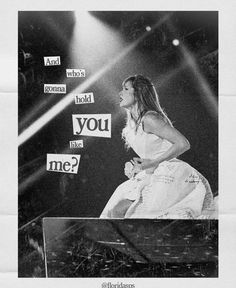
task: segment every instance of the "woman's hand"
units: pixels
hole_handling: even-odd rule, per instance
[[[132,171],[133,169],[133,164],[130,162],[126,162],[125,164],[124,173],[129,179],[133,177]]]
[[[130,162],[126,162],[125,165],[124,172],[126,176],[130,179],[134,177],[135,175],[141,171],[141,165],[137,163],[135,163],[132,159]]]
[[[150,174],[154,173],[155,169],[157,168],[159,164],[157,160],[154,161],[154,160],[147,159],[135,157],[133,159],[135,164],[138,165],[140,165],[141,170],[146,170],[147,175],[148,174]]]

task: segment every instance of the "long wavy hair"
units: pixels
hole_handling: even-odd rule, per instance
[[[122,86],[129,81],[134,89],[134,96],[137,102],[138,108],[138,118],[136,119],[132,116],[131,112],[126,108],[127,116],[126,125],[122,131],[122,137],[125,141],[128,148],[129,146],[127,136],[131,130],[135,130],[136,133],[138,128],[141,123],[143,116],[149,111],[154,111],[158,113],[159,117],[163,119],[164,121],[172,126],[172,124],[169,118],[160,105],[158,95],[154,86],[152,82],[148,78],[141,75],[133,75],[135,76],[130,76],[123,81]]]

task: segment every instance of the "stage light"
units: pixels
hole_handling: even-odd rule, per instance
[[[145,30],[146,28],[146,31],[149,31],[147,32],[151,31],[152,28],[150,26],[146,26]]]
[[[201,91],[200,96],[202,101],[205,105],[209,113],[214,120],[217,121],[218,113],[218,106],[216,98],[212,89],[207,80],[202,73],[198,65],[198,62],[194,54],[192,54],[188,48],[183,44],[185,43],[181,43],[180,50],[184,58],[184,60],[187,65],[191,70],[197,81],[199,85],[198,85]],[[172,22],[168,22],[169,26],[170,26],[171,30],[176,32],[176,28],[170,23]],[[196,31],[194,31],[188,34],[189,35]],[[174,41],[179,39],[175,39],[174,38],[173,43]]]
[[[69,53],[70,53],[71,62],[75,65],[80,65],[87,70],[87,72],[92,74],[107,62],[118,54],[124,48],[125,44],[119,32],[114,29],[108,25],[104,23],[98,19],[90,13],[86,11],[75,12],[76,23],[75,24]]]
[[[183,45],[182,45],[181,49],[184,57],[187,64],[191,69],[197,80],[201,91],[200,96],[201,94],[202,101],[205,105],[209,112],[212,117],[217,121],[218,111],[218,106],[216,98],[208,82],[200,70],[197,62],[194,56],[188,49],[188,48]]]
[[[180,43],[178,39],[174,39],[172,42],[172,43],[174,46],[178,46]]]

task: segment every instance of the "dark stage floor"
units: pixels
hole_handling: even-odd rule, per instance
[[[112,220],[85,218],[44,218],[42,226],[35,224],[26,231],[21,231],[19,240],[28,242],[28,250],[25,250],[26,255],[19,255],[19,277],[218,277],[218,220],[180,220],[118,219]],[[21,247],[26,246],[21,243]]]

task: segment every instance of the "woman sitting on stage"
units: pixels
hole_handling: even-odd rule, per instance
[[[128,77],[123,83],[123,88],[120,94],[120,106],[127,110],[127,122],[122,134],[126,144],[134,150],[140,158],[136,157],[125,165],[125,175],[130,179],[121,184],[115,191],[102,212],[100,218],[154,218],[185,219],[208,218],[212,212],[213,206],[213,196],[207,180],[197,171],[187,163],[176,158],[189,149],[190,145],[188,141],[178,130],[174,128],[170,120],[160,106],[156,89],[149,79],[140,75]]]

